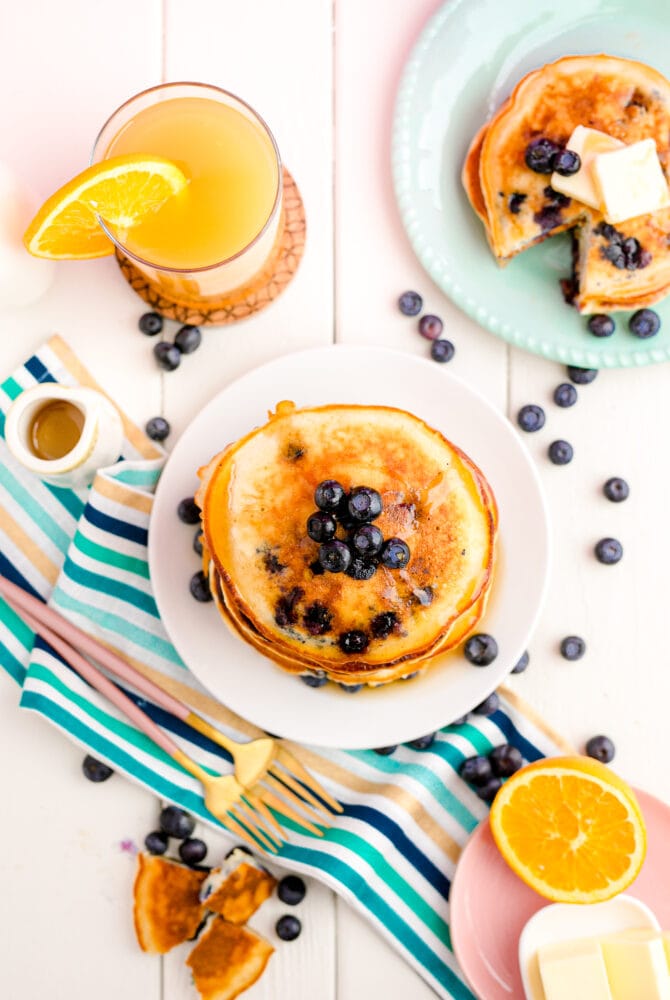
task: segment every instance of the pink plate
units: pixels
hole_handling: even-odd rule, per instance
[[[494,842],[488,821],[483,821],[469,839],[460,859],[450,892],[450,920],[453,949],[472,990],[480,1000],[523,1000],[524,994],[518,962],[518,945],[521,932],[528,919],[548,903],[522,882],[505,863]],[[647,855],[639,876],[625,892],[649,905],[664,929],[670,929],[670,807],[645,792],[635,791],[647,825],[648,844]]]

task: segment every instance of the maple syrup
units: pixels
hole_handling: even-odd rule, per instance
[[[51,399],[38,409],[33,417],[29,430],[28,438],[33,455],[42,460],[51,461],[62,458],[74,449],[81,436],[85,419],[84,414],[80,408],[67,400],[59,399]]]

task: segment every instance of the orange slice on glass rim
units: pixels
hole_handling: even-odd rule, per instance
[[[566,757],[543,760],[526,766],[509,779],[498,792],[491,807],[490,822],[493,837],[506,862],[523,881],[542,896],[555,902],[592,903],[609,899],[626,888],[639,873],[646,851],[646,836],[644,820],[634,793],[626,783],[603,764],[588,757]]]
[[[188,180],[175,164],[165,158],[139,154],[132,154],[110,158],[86,169],[54,193],[41,207],[26,230],[23,243],[33,256],[55,259],[86,259],[113,254],[114,246],[99,224],[99,218],[120,232],[127,230],[157,210],[169,199],[185,190]]]

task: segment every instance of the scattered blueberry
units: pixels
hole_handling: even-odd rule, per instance
[[[523,759],[519,750],[515,747],[509,744],[505,744],[495,748],[489,755],[489,759],[495,776],[500,778],[509,777],[521,768],[523,764]]]
[[[484,785],[493,777],[493,773],[491,763],[486,756],[478,755],[465,759],[461,765],[459,772],[460,776],[467,782],[474,785]]]
[[[627,499],[630,491],[627,482],[623,479],[619,477],[612,477],[606,481],[603,487],[603,491],[606,498],[615,503],[621,502]]]
[[[623,548],[621,544],[617,539],[611,538],[602,538],[595,546],[594,550],[597,560],[606,565],[611,565],[619,562],[623,555]]]
[[[304,881],[299,877],[295,875],[288,875],[281,879],[277,888],[277,894],[280,900],[287,905],[294,906],[299,904],[304,898],[306,894],[306,887]]]
[[[585,747],[587,755],[603,763],[607,763],[611,762],[615,755],[615,747],[611,739],[603,735],[597,735],[588,740]]]
[[[154,344],[153,353],[160,367],[167,371],[173,371],[179,366],[181,359],[181,353],[175,345],[165,341]]]
[[[312,673],[308,674],[301,674],[300,677],[301,681],[311,688],[318,688],[328,683],[328,679],[325,673]]]
[[[548,450],[548,456],[551,462],[556,465],[565,465],[570,463],[574,455],[573,447],[566,441],[558,439],[550,444]]]
[[[203,552],[203,548],[202,533],[199,527],[194,534],[193,543],[193,550],[198,556],[202,556]]]
[[[364,685],[362,684],[350,684],[340,683],[339,686],[344,691],[349,694],[356,693],[362,689]]]
[[[566,369],[568,376],[573,383],[580,385],[589,384],[594,381],[598,374],[598,369],[587,369],[575,366],[566,366]]]
[[[317,542],[325,542],[330,540],[335,536],[337,528],[337,524],[333,515],[324,511],[318,511],[309,516],[307,523],[307,533],[310,538]]]
[[[169,422],[161,416],[157,416],[148,420],[145,426],[145,431],[148,437],[159,442],[163,441],[169,436],[171,429]]]
[[[661,321],[659,316],[654,310],[648,309],[640,309],[633,314],[629,321],[629,328],[632,333],[638,337],[644,339],[649,338],[657,334],[661,326]]]
[[[377,518],[382,513],[382,502],[380,494],[375,490],[369,487],[364,486],[354,487],[348,495],[347,504],[347,509],[350,516],[354,521],[359,523],[370,522]]]
[[[177,508],[177,516],[183,523],[191,525],[199,523],[200,519],[200,510],[193,497],[188,497],[181,500]]]
[[[386,540],[381,552],[381,561],[383,565],[391,569],[400,569],[406,566],[410,559],[410,550],[408,546],[402,539],[396,538],[391,538]]]
[[[154,312],[147,312],[141,316],[138,322],[139,329],[147,336],[154,336],[161,332],[163,328],[163,318],[158,314]]]
[[[575,661],[581,658],[584,654],[586,650],[586,644],[583,639],[577,636],[568,636],[561,641],[560,648],[561,655],[566,659],[570,661]]]
[[[581,167],[581,159],[577,153],[569,149],[564,149],[556,154],[553,163],[553,170],[562,176],[571,176],[579,171]]]
[[[490,716],[500,708],[500,699],[497,692],[492,692],[487,698],[473,709],[473,713],[484,716]]]
[[[455,726],[459,726],[465,724],[468,720],[468,716],[467,714],[454,720],[449,725]]]
[[[353,533],[350,540],[351,546],[358,555],[367,555],[368,556],[377,554],[381,549],[384,541],[382,533],[379,528],[371,524],[364,524]]]
[[[554,162],[555,158],[560,151],[560,147],[548,138],[539,138],[532,141],[526,148],[524,157],[526,165],[532,170],[537,173],[544,174],[552,174],[554,167]]]
[[[323,543],[319,546],[319,562],[325,570],[335,573],[346,571],[351,563],[351,551],[345,543],[337,539],[333,539]]]
[[[398,305],[400,312],[407,316],[415,316],[419,314],[423,306],[423,301],[421,296],[416,291],[405,291],[399,298]]]
[[[341,650],[348,655],[363,653],[366,649],[369,641],[366,633],[358,629],[354,629],[341,634],[338,641]]]
[[[374,638],[381,639],[387,638],[394,628],[398,621],[396,613],[392,612],[381,612],[372,619],[370,623],[370,629]]]
[[[144,844],[148,852],[153,855],[160,855],[164,854],[168,846],[168,836],[161,830],[150,832],[145,838]]]
[[[513,674],[518,674],[524,672],[527,668],[529,664],[529,653],[525,651],[517,663],[514,667],[511,672]]]
[[[431,358],[438,363],[445,363],[449,361],[454,357],[455,351],[454,345],[451,341],[444,339],[436,339],[431,346]]]
[[[502,786],[501,778],[493,777],[483,785],[479,787],[475,788],[475,792],[478,797],[487,803],[491,803]]]
[[[534,432],[538,431],[544,426],[546,417],[543,409],[539,405],[529,404],[522,407],[519,411],[517,417],[517,421],[521,429],[527,432]]]
[[[464,648],[464,654],[467,660],[474,665],[479,667],[483,667],[488,665],[494,661],[498,654],[498,647],[494,638],[487,634],[482,633],[471,636],[466,642]]]
[[[615,322],[611,317],[605,314],[595,314],[590,316],[587,325],[590,332],[596,337],[603,338],[611,336],[615,331]]]
[[[409,742],[409,746],[417,750],[424,750],[430,747],[433,743],[437,734],[432,732]]]
[[[394,753],[397,749],[399,745],[393,745],[389,746],[375,749],[374,751],[377,755],[384,756],[388,756]]]
[[[320,483],[315,490],[314,499],[316,506],[323,511],[332,513],[336,511],[343,500],[345,496],[345,490],[336,480],[327,480]]]
[[[425,338],[432,341],[437,340],[442,332],[443,328],[443,322],[438,316],[427,314],[419,319],[418,327],[419,333]]]
[[[277,922],[275,927],[278,937],[284,941],[293,941],[300,935],[302,927],[300,920],[292,915],[283,915]]]
[[[114,774],[113,769],[103,762],[98,760],[90,755],[86,755],[82,763],[82,770],[86,778],[90,781],[96,783],[100,783],[105,781]]]
[[[160,829],[168,836],[180,840],[185,840],[190,837],[195,828],[195,819],[188,813],[175,805],[171,805],[166,807],[161,811],[159,821]]]
[[[323,635],[330,631],[332,620],[332,615],[325,606],[320,602],[316,601],[305,609],[303,617],[303,624],[307,632],[312,635]]]
[[[208,580],[203,571],[198,571],[191,577],[189,585],[190,591],[195,600],[201,603],[207,603],[213,599]]]
[[[207,853],[207,845],[201,839],[188,837],[181,842],[178,849],[179,856],[184,863],[190,865],[196,865],[201,863],[204,859]]]
[[[565,408],[570,407],[576,403],[578,398],[577,391],[571,383],[561,383],[555,389],[553,398],[555,403],[560,407]]]
[[[346,571],[347,575],[355,580],[362,581],[371,579],[376,573],[377,567],[376,563],[372,560],[361,556],[355,555],[351,560],[350,564]]]
[[[199,327],[188,324],[181,327],[174,338],[174,344],[182,354],[191,354],[200,346],[202,339],[202,335]]]

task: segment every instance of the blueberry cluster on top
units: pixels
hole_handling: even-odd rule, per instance
[[[635,270],[644,268],[651,263],[652,255],[649,251],[644,249],[635,237],[627,237],[612,225],[602,221],[595,229],[596,234],[603,237],[605,245],[601,247],[601,256],[619,269]]]
[[[374,575],[380,563],[390,569],[400,569],[406,566],[410,559],[410,549],[402,539],[394,537],[385,539],[379,528],[371,523],[379,517],[383,508],[381,497],[377,491],[367,486],[356,486],[347,493],[342,485],[335,480],[327,480],[320,483],[315,490],[314,499],[318,510],[311,514],[307,521],[307,535],[319,545],[317,564],[321,571],[335,573],[344,572],[355,580],[368,580]],[[345,538],[336,538],[338,527],[344,528]]]
[[[577,153],[563,147],[549,138],[540,137],[531,141],[526,148],[524,156],[526,165],[534,172],[547,175],[556,172],[563,176],[571,176],[581,168],[581,159]]]

